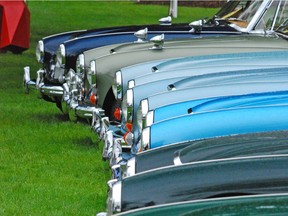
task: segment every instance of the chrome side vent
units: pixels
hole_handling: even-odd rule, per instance
[[[175,88],[174,84],[169,84],[167,87],[168,91],[171,91],[176,90],[176,86]]]
[[[155,66],[154,65],[151,69],[152,72],[158,72],[158,68]]]

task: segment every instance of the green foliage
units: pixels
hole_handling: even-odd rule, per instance
[[[0,196],[0,215],[93,215],[100,211],[104,211],[106,206],[107,187],[106,183],[110,176],[108,165],[102,161],[101,156],[103,143],[93,143],[91,138],[93,135],[88,124],[71,122],[57,109],[55,105],[38,99],[36,94],[24,94],[22,83],[23,77],[23,67],[29,65],[31,69],[31,76],[35,78],[36,70],[40,67],[35,59],[35,50],[36,42],[43,37],[60,32],[81,29],[86,29],[110,26],[157,23],[159,18],[167,15],[167,7],[156,5],[141,5],[130,2],[58,1],[29,1],[28,5],[31,13],[31,48],[20,55],[15,55],[10,53],[0,54],[0,162],[1,189]],[[179,17],[176,22],[189,22],[203,17],[204,10],[197,8],[184,8],[179,8]],[[216,9],[205,9],[205,17],[215,13]]]

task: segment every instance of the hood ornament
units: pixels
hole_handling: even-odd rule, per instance
[[[147,39],[148,28],[144,28],[146,29],[142,29],[134,33],[134,35],[138,38],[137,42],[141,43],[146,41]]]
[[[163,48],[164,40],[164,34],[160,34],[162,35],[158,35],[150,39],[150,41],[154,43],[153,47],[150,49],[161,49]]]

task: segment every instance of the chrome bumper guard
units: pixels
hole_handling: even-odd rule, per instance
[[[117,148],[121,148],[122,143],[125,143],[122,135],[121,134],[121,125],[117,122],[109,122],[113,124],[107,124],[108,117],[106,117],[101,119],[101,123],[100,132],[101,137],[104,141],[104,146],[103,150],[102,157],[103,160],[110,159],[113,157],[115,149],[115,145],[119,146],[118,145],[117,143],[120,143],[120,147]],[[106,127],[109,126],[108,128]]]
[[[51,97],[62,97],[63,93],[63,87],[61,86],[59,86],[45,85],[42,80],[43,80],[43,75],[45,72],[45,70],[41,69],[40,68],[37,72],[37,77],[36,81],[32,81],[30,77],[30,68],[31,67],[28,66],[24,67],[24,84],[25,90],[28,94],[30,90],[40,90],[38,91],[42,94],[40,95],[45,95]]]
[[[101,140],[105,140],[104,139],[106,133],[109,129],[109,118],[104,116],[104,109],[102,114],[97,110],[94,110],[92,114],[92,122],[91,127],[92,131],[93,131],[98,135]]]
[[[104,116],[104,110],[100,108],[97,108],[93,106],[80,105],[77,103],[70,103],[70,107],[69,114],[70,120],[76,120],[78,116],[79,117],[85,119],[92,119],[93,115],[93,113],[99,113],[96,115],[103,116]]]

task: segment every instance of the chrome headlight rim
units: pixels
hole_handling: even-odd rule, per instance
[[[89,67],[87,73],[87,80],[90,86],[93,84],[96,84],[96,61],[94,60],[93,60],[89,62]],[[93,81],[92,76],[95,76],[95,78]],[[95,83],[91,83],[94,81]]]
[[[122,182],[115,179],[108,181],[107,183],[110,188],[110,190],[108,194],[107,205],[109,215],[112,214],[121,212],[121,205],[122,187]]]
[[[43,63],[44,61],[44,44],[43,40],[39,40],[37,45],[36,48],[36,59],[39,63]]]
[[[135,85],[135,80],[133,79],[129,81],[128,82],[128,89],[130,89],[134,87]]]
[[[76,62],[76,72],[79,73],[83,73],[85,68],[85,59],[84,54],[79,54],[81,55],[78,55]]]
[[[139,107],[137,111],[137,124],[139,128],[140,132],[141,131],[146,127],[146,116],[149,110],[149,103],[147,98],[142,100],[141,101]]]
[[[150,137],[151,129],[150,127],[146,127],[143,131],[141,137],[141,147],[140,151],[144,151],[150,149]]]
[[[134,157],[130,158],[127,162],[126,167],[126,172],[124,173],[123,174],[124,179],[125,177],[129,177],[135,175],[136,171],[136,157]]]
[[[122,74],[121,70],[120,70],[115,73],[114,82],[112,86],[113,93],[116,100],[122,100],[123,98],[123,89]]]
[[[121,118],[122,123],[127,122],[127,94],[125,94],[122,101],[121,106],[122,113]]]
[[[152,110],[148,112],[145,118],[145,127],[147,127],[151,126],[154,122],[154,110]]]
[[[95,60],[91,60],[89,64],[89,73],[92,75],[96,75],[96,61]]]
[[[113,183],[112,190],[112,209],[113,213],[116,213],[121,212],[121,199],[122,187],[122,183],[123,182],[119,181],[114,184]]]
[[[63,66],[65,63],[65,59],[66,55],[65,46],[64,44],[60,44],[58,50],[57,49],[56,60],[56,65],[59,67],[63,67]]]
[[[128,89],[127,92],[127,123],[132,123],[133,121],[133,112],[134,96],[133,89]]]

